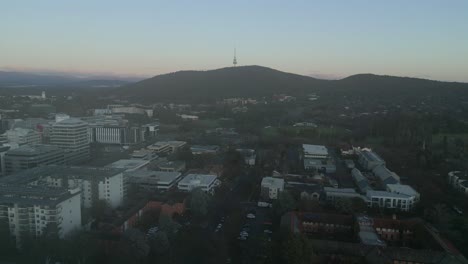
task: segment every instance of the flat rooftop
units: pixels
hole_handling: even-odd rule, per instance
[[[63,152],[61,151],[63,150],[56,146],[52,145],[36,144],[38,145],[24,145],[14,149],[9,150],[6,154],[7,155],[22,156],[36,156],[46,154],[53,152]]]
[[[420,194],[409,185],[395,184],[387,184],[387,188],[392,192],[397,193],[399,193],[411,196],[416,196]]]
[[[284,179],[280,178],[266,177],[264,177],[261,182],[261,184],[262,186],[267,185],[273,187],[284,187]]]
[[[410,196],[405,194],[389,192],[387,191],[382,191],[368,190],[367,193],[367,197],[374,197],[374,196],[390,198],[409,198]]]
[[[158,164],[158,167],[163,168],[177,168],[186,164],[184,163],[186,162],[178,160],[174,160],[172,161],[165,161]]]
[[[53,205],[57,204],[78,194],[79,192],[72,194],[67,189],[63,188],[43,186],[30,186],[8,185],[0,185],[0,204],[11,203],[15,203],[27,205]]]
[[[166,183],[168,184],[173,182],[180,178],[182,174],[179,172],[168,172],[158,171],[140,170],[136,170],[138,171],[129,172],[125,174],[129,176],[129,181],[135,183],[142,183],[146,182],[153,181],[160,183]]]
[[[148,162],[150,161],[139,159],[121,159],[105,166],[107,168],[123,169],[127,170],[132,169],[136,169],[144,166],[150,163]]]
[[[124,172],[124,169],[108,168],[85,167],[73,166],[51,165],[46,166],[42,166],[22,171],[0,178],[0,185],[21,184],[27,184],[45,177],[60,178],[66,177],[67,178],[98,179],[103,179],[107,177],[111,177],[123,172]]]
[[[305,154],[314,155],[326,156],[330,153],[328,153],[328,149],[324,146],[323,145],[319,145],[303,144],[303,149]]]
[[[201,185],[209,185],[214,181],[218,178],[217,177],[216,175],[208,174],[188,174],[178,183],[181,184],[185,185],[192,184],[196,184],[194,183]]]
[[[192,147],[191,145],[191,150],[200,150],[213,151],[217,151],[219,148],[219,146],[215,145],[193,145]]]

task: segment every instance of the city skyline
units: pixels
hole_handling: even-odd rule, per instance
[[[437,1],[376,3],[371,1],[356,1],[352,3],[329,2],[325,3],[298,1],[286,4],[278,1],[259,2],[238,1],[234,3],[221,3],[213,1],[166,3],[143,1],[137,5],[122,1],[102,2],[82,1],[78,3],[66,4],[59,1],[44,1],[39,3],[31,2],[27,8],[16,2],[1,3],[0,31],[4,33],[0,45],[0,69],[41,72],[64,72],[88,74],[148,77],[181,70],[206,70],[232,66],[234,47],[237,51],[238,65],[261,65],[288,72],[318,77],[339,78],[361,73],[404,76],[450,81],[468,82],[466,71],[468,67],[468,35],[464,34],[468,19],[464,12],[468,7],[468,3],[464,1],[452,1],[450,6]]]

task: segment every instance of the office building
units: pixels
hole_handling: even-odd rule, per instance
[[[321,159],[327,159],[329,156],[328,150],[325,146],[321,145],[317,145],[303,144],[302,146],[303,148],[304,158]]]
[[[25,170],[39,166],[50,165],[61,165],[65,164],[65,158],[64,151],[60,148],[56,146],[50,145],[24,145],[14,149],[9,150],[4,154],[5,170],[6,174],[9,174],[23,170]]]
[[[138,170],[146,167],[150,162],[150,161],[142,159],[121,159],[105,166],[109,168],[122,169],[127,172],[132,171]]]
[[[5,136],[8,142],[20,145],[31,144],[40,144],[41,140],[40,133],[35,130],[26,128],[18,128],[20,127],[8,130],[5,132]]]
[[[147,147],[147,149],[151,150],[157,153],[158,154],[171,154],[176,152],[183,148],[187,143],[184,141],[159,141]]]
[[[210,154],[216,154],[219,150],[219,146],[213,145],[194,145],[190,147],[190,149],[193,155]]]
[[[167,160],[157,164],[157,168],[156,169],[160,171],[171,172],[181,172],[185,171],[186,167],[186,163],[183,161],[177,160],[171,161],[167,161]]]
[[[190,192],[194,189],[199,188],[206,192],[207,193],[214,193],[214,189],[219,183],[219,182],[216,175],[204,174],[187,174],[182,180],[178,182],[178,189],[182,191]]]
[[[129,184],[145,190],[156,191],[156,190],[165,191],[173,187],[181,177],[183,175],[179,172],[168,172],[160,171],[140,170],[136,170],[138,171],[125,172]]]
[[[78,164],[88,160],[90,157],[90,147],[87,128],[88,127],[87,123],[77,118],[72,118],[60,117],[55,119],[59,122],[53,123],[50,128],[50,144],[55,145],[59,147],[65,151],[66,159],[69,164]]]
[[[279,194],[284,190],[284,179],[280,178],[266,177],[264,177],[261,182],[261,196],[265,199],[278,199]]]

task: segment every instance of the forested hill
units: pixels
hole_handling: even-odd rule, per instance
[[[258,66],[244,66],[240,67],[234,67],[205,71],[181,71],[173,73],[161,75],[116,89],[117,95],[147,101],[162,99],[175,100],[182,100],[186,99],[193,100],[204,100],[234,97],[255,97],[270,96],[275,93],[284,93],[303,94],[311,91],[311,89],[320,87],[329,81],[315,79],[310,77],[283,72],[269,68]]]
[[[384,97],[401,97],[408,96],[408,98],[421,97],[428,95],[436,95],[444,97],[451,97],[456,96],[462,98],[468,95],[468,83],[441,82],[414,78],[375,75],[371,74],[358,74],[339,80],[322,80],[300,75],[283,72],[269,68],[258,66],[244,66],[205,71],[182,71],[168,74],[160,75],[115,89],[114,94],[119,97],[129,99],[133,101],[152,102],[164,100],[185,101],[202,101],[233,97],[268,97],[274,94],[283,93],[296,96],[304,96],[311,93],[317,93],[326,95],[347,96],[361,96],[369,98],[369,96]]]

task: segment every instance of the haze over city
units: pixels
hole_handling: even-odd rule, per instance
[[[360,264],[468,264],[468,1],[297,0],[179,1],[89,1],[16,1],[0,2],[0,264]]]
[[[5,1],[0,4],[0,31],[2,35],[0,45],[0,69],[13,71],[56,72],[147,77],[180,70],[204,70],[232,66],[233,48],[237,48],[239,65],[260,65],[295,73],[333,79],[360,73],[369,73],[426,78],[437,80],[468,82],[467,72],[468,66],[467,1],[399,1],[382,2],[370,1],[295,1],[286,3],[282,1],[176,1],[141,1],[137,3],[126,1],[32,1],[26,6],[20,1]]]

